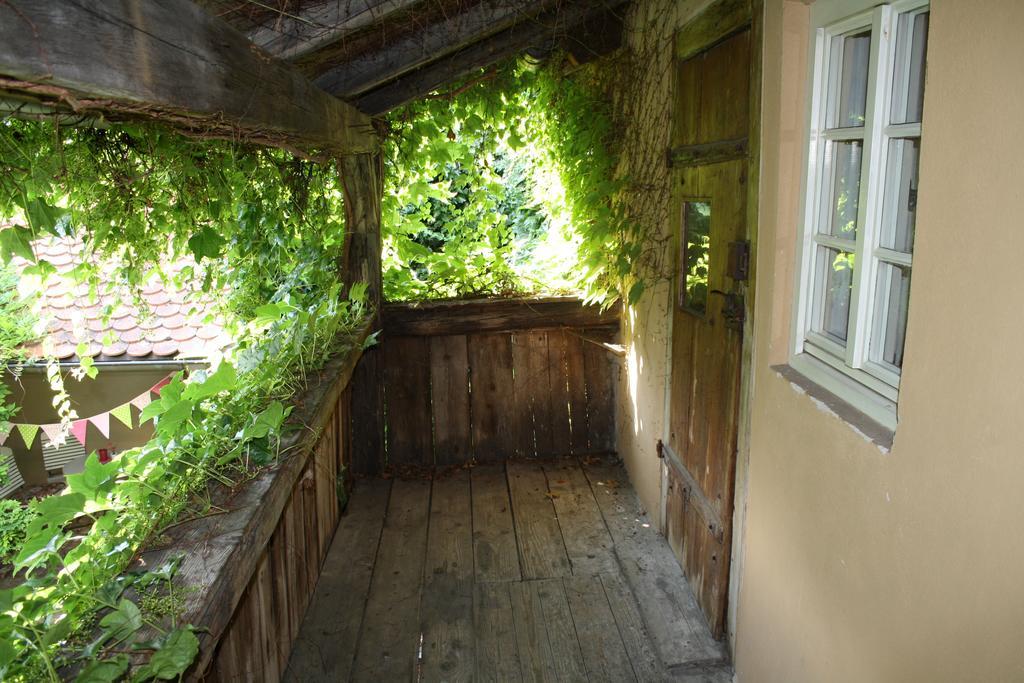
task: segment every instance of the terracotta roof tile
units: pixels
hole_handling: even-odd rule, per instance
[[[141,341],[131,344],[129,344],[126,351],[129,356],[140,358],[148,356],[152,353],[152,345],[146,341]]]
[[[152,358],[201,357],[216,348],[215,344],[222,341],[222,322],[212,326],[204,323],[213,310],[211,297],[190,286],[175,287],[154,277],[140,288],[142,301],[138,302],[128,297],[119,305],[109,293],[101,293],[93,300],[88,286],[63,277],[52,277],[38,299],[37,312],[45,322],[48,337],[30,348],[33,353],[50,352],[62,360],[73,359],[79,339],[75,334],[85,334],[82,340],[89,343],[88,354],[99,360],[131,360]],[[67,276],[85,255],[83,242],[73,238],[46,238],[32,243],[37,256],[51,263],[61,276]],[[174,274],[194,265],[190,259],[165,266],[166,270]],[[25,268],[28,264],[23,259],[15,259],[16,267]],[[141,311],[137,307],[140,303],[146,305]]]

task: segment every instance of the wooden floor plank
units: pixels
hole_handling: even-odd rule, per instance
[[[509,494],[504,465],[479,465],[473,468],[471,476],[473,540],[475,575],[476,581],[515,581],[521,578],[520,566]]]
[[[509,462],[507,466],[508,476],[517,541],[519,548],[524,579],[555,578],[571,575],[571,568],[556,515],[547,487],[547,483],[543,470],[534,463]]]
[[[475,584],[474,599],[475,661],[476,681],[480,683],[514,683],[522,680],[520,670],[513,609],[509,590],[513,583],[479,583]]]
[[[393,484],[376,565],[374,569],[362,632],[357,650],[352,681],[396,681],[411,680],[414,675],[418,650],[420,645],[419,614],[421,587],[425,558],[430,492],[430,481],[397,481]]]
[[[650,636],[641,616],[635,599],[621,575],[616,573],[604,575],[600,577],[621,638],[635,673],[639,681],[656,683],[665,680],[665,670],[652,644]]]
[[[729,670],[723,646],[714,640],[667,542],[649,525],[621,466],[609,460],[515,462],[483,466],[452,473],[435,481],[360,481],[335,537],[284,679],[290,681],[402,680],[443,681],[711,681],[724,680]]]
[[[422,681],[473,681],[473,550],[470,487],[470,473],[465,470],[458,470],[449,476],[433,481],[425,574],[420,619],[423,636],[422,665]]]
[[[686,662],[723,660],[726,656],[723,645],[712,638],[708,624],[688,586],[686,579],[665,539],[658,534],[644,513],[621,465],[605,459],[584,460],[583,467],[612,537],[622,573],[636,599],[644,622],[662,662],[667,666]]]
[[[588,576],[600,573],[619,572],[613,549],[613,542],[587,479],[578,462],[573,459],[559,459],[545,464],[544,468],[551,499],[554,506],[573,574],[579,576]]]
[[[344,681],[349,679],[385,515],[391,481],[370,479],[360,482],[354,491],[346,513],[342,516],[327,555],[313,598],[293,647],[284,681]]]
[[[547,633],[552,659],[552,668],[557,681],[577,681],[586,679],[586,667],[570,607],[562,580],[556,579],[543,579],[535,581],[530,584],[539,599],[543,614],[543,620]]]
[[[600,577],[573,577],[564,581],[570,607],[585,660],[589,679],[593,683],[617,683],[637,680],[605,594]]]
[[[518,651],[522,680],[527,683],[535,683],[556,680],[551,648],[545,623],[541,599],[535,587],[536,582],[525,582],[511,583],[509,587],[515,626],[515,635]]]

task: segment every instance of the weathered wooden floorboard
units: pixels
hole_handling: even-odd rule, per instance
[[[508,462],[507,467],[513,513],[524,578],[531,579],[571,576],[571,567],[566,551],[558,521],[550,498],[546,479],[542,470],[534,465],[528,463]]]
[[[523,681],[529,683],[556,680],[551,646],[548,637],[541,600],[535,588],[537,582],[527,581],[510,584],[509,588],[515,624],[515,636],[518,648],[520,667]]]
[[[522,680],[520,668],[513,609],[510,596],[510,587],[517,584],[504,582],[476,583],[474,591],[474,628],[476,637],[475,658],[475,668],[476,680],[482,682],[507,682],[512,683]]]
[[[473,681],[474,659],[473,598],[473,550],[470,483],[470,473],[464,469],[433,482],[423,592],[420,617],[423,637],[422,660],[422,681]]]
[[[289,681],[405,680],[440,681],[720,681],[728,670],[722,646],[712,640],[705,621],[666,542],[648,527],[620,464],[567,459],[479,466],[450,473],[433,481],[361,481],[340,525],[285,677]],[[566,545],[579,533],[579,551],[589,542],[601,545],[604,559],[570,576]],[[225,645],[238,655],[232,661],[256,657],[262,644],[236,637]],[[273,675],[273,664],[262,659],[240,674],[256,676]],[[271,565],[256,589],[274,593],[277,568]],[[556,521],[554,508],[578,498],[583,504],[566,506]],[[544,552],[562,559],[545,566],[539,556]],[[537,574],[562,570],[560,576],[532,578]]]
[[[542,579],[528,584],[537,597],[542,610],[543,623],[546,630],[552,658],[552,668],[556,680],[563,681],[585,680],[587,669],[565,589],[561,579]]]
[[[331,543],[317,587],[291,654],[285,680],[298,682],[317,681],[347,681],[350,676],[384,520],[391,483],[385,480],[371,479],[359,483]]]
[[[601,580],[617,626],[637,679],[643,683],[656,683],[665,680],[665,670],[654,648],[647,628],[641,616],[634,596],[620,573],[601,575]]]
[[[584,463],[584,469],[614,542],[616,555],[623,575],[634,595],[657,651],[666,666],[684,662],[725,659],[724,647],[712,638],[706,620],[689,588],[685,576],[664,539],[658,535],[643,512],[621,465],[603,460]]]
[[[396,681],[409,680],[413,677],[419,644],[419,620],[421,588],[425,556],[431,482],[398,480],[393,483],[360,639],[357,649],[352,681]]]
[[[565,589],[586,666],[588,677],[591,683],[623,683],[637,680],[604,591],[600,577],[577,577],[564,579]]]
[[[551,500],[554,506],[573,574],[577,576],[585,576],[601,573],[615,573],[619,571],[614,553],[612,540],[585,474],[575,459],[560,459],[545,463],[544,468]]]
[[[471,478],[472,492],[473,544],[475,577],[478,582],[495,581],[517,581],[521,579],[520,563],[508,487],[504,465],[481,465],[472,469]]]

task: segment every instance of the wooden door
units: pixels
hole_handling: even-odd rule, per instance
[[[716,637],[724,635],[728,588],[737,437],[744,300],[750,255],[747,240],[747,140],[749,120],[750,32],[748,28],[677,64],[677,97],[671,157],[673,171],[675,232],[678,255],[673,313],[672,365],[669,442],[664,454],[667,466],[666,533]]]

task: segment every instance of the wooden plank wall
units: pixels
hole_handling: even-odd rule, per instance
[[[356,458],[357,474],[371,474],[385,468],[452,466],[472,461],[493,462],[514,458],[607,453],[615,451],[614,398],[616,355],[607,347],[616,339],[618,324],[617,312],[601,312],[574,299],[559,298],[525,305],[503,300],[420,306],[385,306],[383,332],[379,353],[384,366],[385,436],[376,463],[361,454]],[[353,385],[354,397],[373,388],[361,383],[358,370]],[[570,324],[558,325],[561,318]]]
[[[348,472],[351,468],[349,437],[351,390],[342,392],[292,492],[268,544],[220,642],[209,669],[201,678],[207,681],[278,681],[284,671],[340,517],[343,502],[350,487]]]

